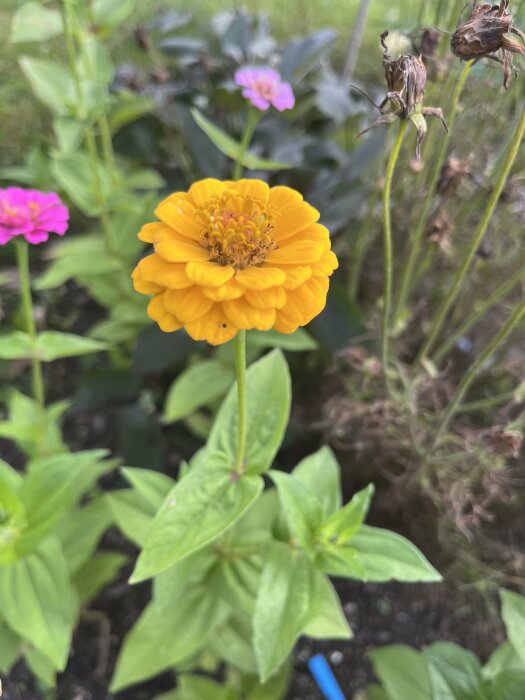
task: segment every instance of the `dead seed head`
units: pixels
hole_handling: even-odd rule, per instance
[[[509,0],[501,0],[500,4],[487,3],[475,4],[467,21],[459,24],[451,39],[451,51],[462,60],[477,60],[486,57],[496,60],[503,65],[504,79],[504,87],[507,88],[513,71],[512,58],[512,53],[518,53],[525,56],[525,45],[510,37],[509,33],[516,34],[525,44],[525,35],[513,25],[514,20],[512,15],[507,11]],[[500,50],[502,51],[502,60],[493,55]]]
[[[441,171],[437,187],[440,195],[444,197],[450,197],[455,196],[461,183],[466,177],[470,175],[468,166],[465,162],[452,156],[450,156]]]

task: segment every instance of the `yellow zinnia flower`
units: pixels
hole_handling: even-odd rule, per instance
[[[155,252],[139,262],[132,275],[135,288],[141,294],[154,295],[148,307],[148,315],[165,331],[174,331],[183,327],[193,339],[216,345],[229,341],[241,329],[275,330],[289,334],[313,319],[325,306],[330,274],[339,266],[331,247],[328,230],[318,223],[319,212],[305,202],[296,190],[281,186],[271,188],[262,180],[246,179],[235,182],[206,179],[193,184],[187,193],[178,191],[161,202],[155,212],[160,222],[146,224],[139,233],[139,239],[154,245]]]

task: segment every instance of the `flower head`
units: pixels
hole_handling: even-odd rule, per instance
[[[513,16],[506,11],[510,0],[500,0],[500,4],[484,3],[474,6],[470,16],[467,21],[459,24],[451,39],[451,48],[453,53],[462,60],[478,60],[484,57],[494,58],[494,53],[501,49],[503,56],[504,87],[507,89],[512,71],[512,53],[519,53],[525,56],[525,46],[509,37],[509,33],[513,33],[521,38],[525,43],[525,35],[513,25]]]
[[[249,99],[253,106],[260,110],[265,111],[272,105],[279,111],[282,111],[293,108],[295,104],[295,98],[290,84],[286,82],[282,82],[280,74],[275,70],[267,68],[241,68],[236,71],[234,79],[236,84],[243,88],[242,93],[245,98]]]
[[[47,241],[50,231],[62,236],[68,229],[69,211],[56,193],[46,193],[35,190],[26,190],[15,186],[0,190],[0,245],[6,244],[14,237],[22,235],[29,243],[36,244]]]
[[[155,212],[161,222],[146,224],[139,233],[139,239],[153,244],[155,252],[140,261],[132,276],[136,291],[153,296],[147,313],[165,331],[175,331],[183,326],[193,339],[216,345],[229,341],[241,329],[276,330],[289,334],[313,319],[325,306],[330,274],[339,266],[331,247],[328,230],[318,222],[319,212],[304,201],[299,193],[287,187],[271,187],[259,180],[246,179],[235,182],[206,179],[193,184],[187,192],[173,193],[159,205]]]

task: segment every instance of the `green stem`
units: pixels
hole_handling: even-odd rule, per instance
[[[108,120],[107,115],[103,115],[97,122],[100,132],[104,157],[108,168],[112,177],[115,178],[115,160],[112,139],[111,132]]]
[[[387,383],[388,370],[389,330],[393,282],[393,252],[391,222],[391,193],[393,176],[400,151],[408,120],[400,120],[397,135],[388,160],[385,176],[383,195],[384,249],[384,289],[383,312],[381,336],[381,356],[384,376]]]
[[[31,357],[32,365],[32,376],[34,397],[40,409],[44,410],[44,387],[41,364],[37,354],[37,334],[31,292],[29,267],[28,252],[28,243],[24,240],[17,239],[15,243],[17,261],[20,281],[22,305],[25,329],[26,333],[30,336],[32,343],[32,353]]]
[[[512,400],[515,396],[515,391],[510,391],[495,396],[465,403],[458,407],[456,411],[458,413],[464,413],[478,411],[497,406]]]
[[[416,364],[429,354],[437,338],[446,317],[452,305],[455,301],[464,282],[469,269],[488,227],[497,205],[511,169],[518,153],[525,130],[525,109],[524,109],[515,131],[514,137],[502,168],[477,229],[452,285],[436,315],[431,331],[420,351],[416,360]]]
[[[354,248],[355,254],[353,262],[351,264],[351,271],[348,291],[350,302],[355,304],[359,290],[361,275],[367,252],[376,237],[371,232],[372,226],[376,212],[375,213],[376,198],[379,192],[377,189],[372,194],[369,199],[369,210],[367,214],[364,218],[356,236]]]
[[[245,128],[237,157],[235,160],[232,177],[234,181],[241,178],[243,170],[243,161],[254,133],[256,127],[260,119],[260,113],[254,108],[250,106]]]
[[[458,410],[460,403],[476,377],[487,361],[505,341],[512,331],[520,322],[525,315],[525,301],[522,301],[517,307],[511,316],[498,333],[478,357],[465,374],[454,396],[448,405],[436,433],[432,446],[427,454],[427,458],[432,453],[439,443],[441,438],[448,427],[452,418]]]
[[[518,284],[525,276],[525,263],[517,271],[495,290],[491,296],[473,313],[470,314],[466,319],[435,352],[432,359],[435,364],[439,363],[454,346],[459,338],[463,336],[486,312],[494,306],[510,292],[514,286]]]
[[[416,229],[411,244],[409,258],[403,273],[395,315],[395,325],[404,309],[414,281],[415,266],[418,261],[428,213],[436,191],[440,175],[448,150],[450,134],[454,126],[460,97],[472,65],[470,60],[464,67],[456,83],[449,110],[449,130],[441,140],[441,145],[434,163],[431,180],[427,189],[427,193],[421,209]]]
[[[239,475],[243,473],[246,447],[246,428],[247,408],[246,385],[246,330],[239,330],[235,338],[235,361],[237,385],[239,415],[237,455],[235,469]]]

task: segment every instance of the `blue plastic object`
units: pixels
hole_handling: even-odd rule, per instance
[[[309,659],[308,666],[311,673],[326,700],[345,700],[345,697],[326,659],[322,654],[317,654]]]

